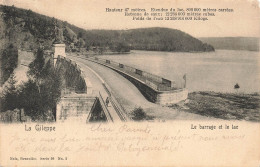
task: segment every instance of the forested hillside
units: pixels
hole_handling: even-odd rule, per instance
[[[91,46],[95,45],[102,46],[110,46],[114,44],[121,43],[129,46],[133,50],[140,50],[163,51],[170,51],[187,52],[214,51],[213,47],[207,44],[203,43],[199,40],[193,37],[188,34],[178,30],[166,28],[159,28],[146,28],[126,30],[91,30],[83,32],[81,34],[86,43],[86,46]]]

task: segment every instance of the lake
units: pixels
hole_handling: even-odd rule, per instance
[[[260,68],[259,70],[260,62],[260,56],[259,52],[231,50],[217,50],[214,52],[192,53],[180,52],[168,52],[146,51],[138,51],[134,50],[129,54],[107,55],[103,55],[100,57],[105,58],[146,71],[180,83],[184,82],[182,77],[185,73],[187,77],[187,87],[190,92],[195,91],[206,91],[229,92],[236,92],[247,93],[260,92]],[[234,90],[234,86],[237,82],[240,87],[238,90]]]

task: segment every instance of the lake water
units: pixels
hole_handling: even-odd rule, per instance
[[[228,50],[216,50],[215,52],[197,53],[167,52],[145,51],[133,51],[129,54],[109,55],[103,55],[102,58],[106,58],[124,64],[158,75],[177,82],[183,82],[183,75],[187,73],[187,88],[191,91],[207,91],[230,92],[243,92],[245,93],[260,92],[260,56],[259,52]],[[234,90],[234,86],[237,82],[240,87],[238,90]]]

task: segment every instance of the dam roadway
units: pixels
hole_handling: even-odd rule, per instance
[[[68,58],[74,61],[81,66],[90,80],[93,86],[93,89],[102,93],[104,88],[102,85],[102,79],[108,85],[113,92],[115,96],[117,101],[124,107],[128,115],[136,108],[141,107],[147,115],[152,116],[156,119],[164,121],[165,120],[210,120],[215,118],[211,118],[195,114],[166,107],[161,106],[148,101],[135,86],[131,82],[121,75],[115,71],[102,65],[92,62],[88,60],[82,56],[78,56],[74,54],[67,54]],[[113,114],[114,117],[120,119],[116,115],[114,111],[112,111],[111,115]]]

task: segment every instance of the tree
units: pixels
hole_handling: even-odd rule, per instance
[[[56,118],[56,106],[61,96],[62,83],[62,79],[60,73],[53,68],[50,61],[48,61],[45,66],[42,72],[43,76],[43,81],[41,85],[41,94],[42,102],[44,105],[45,112],[46,111],[51,110],[55,118]]]
[[[48,111],[52,111],[54,118],[56,118],[56,106],[60,98],[61,94],[61,78],[58,71],[56,71],[49,60],[46,64],[43,53],[43,50],[39,48],[35,54],[36,56],[35,60],[29,65],[29,72],[28,70],[29,81],[22,86],[22,90],[19,98],[22,102],[20,107],[25,109],[25,114],[32,117],[33,120],[41,120],[45,121],[47,118]]]
[[[45,62],[44,57],[44,53],[42,49],[40,48],[36,51],[35,55],[36,54],[35,60],[31,63],[29,65],[29,70],[27,74],[30,79],[35,82],[38,88],[39,94],[40,92],[40,85],[42,82],[44,77],[44,73],[42,73],[44,66]]]
[[[38,93],[38,88],[35,82],[30,79],[22,86],[21,91],[20,95],[19,93],[19,98],[21,101],[21,108],[24,108],[25,114],[25,115],[30,116],[33,120],[37,120],[38,119],[42,116],[44,115],[44,111],[42,107],[41,97],[39,91]]]
[[[85,42],[81,37],[77,43],[78,47],[80,48],[85,46]]]
[[[4,88],[3,93],[3,101],[2,108],[3,106],[3,111],[11,110],[15,110],[14,109],[19,107],[18,94],[18,92],[15,84],[18,82],[15,80],[15,76],[14,73],[12,73],[7,81],[7,82]]]
[[[16,67],[17,67],[18,59],[18,51],[17,47],[12,44],[9,44],[7,48],[3,50],[2,55],[2,61],[0,63],[2,63],[2,69],[0,70],[3,70],[3,82],[5,82],[10,76],[13,72]]]
[[[78,35],[78,39],[83,37],[83,33],[81,32],[79,32]]]

